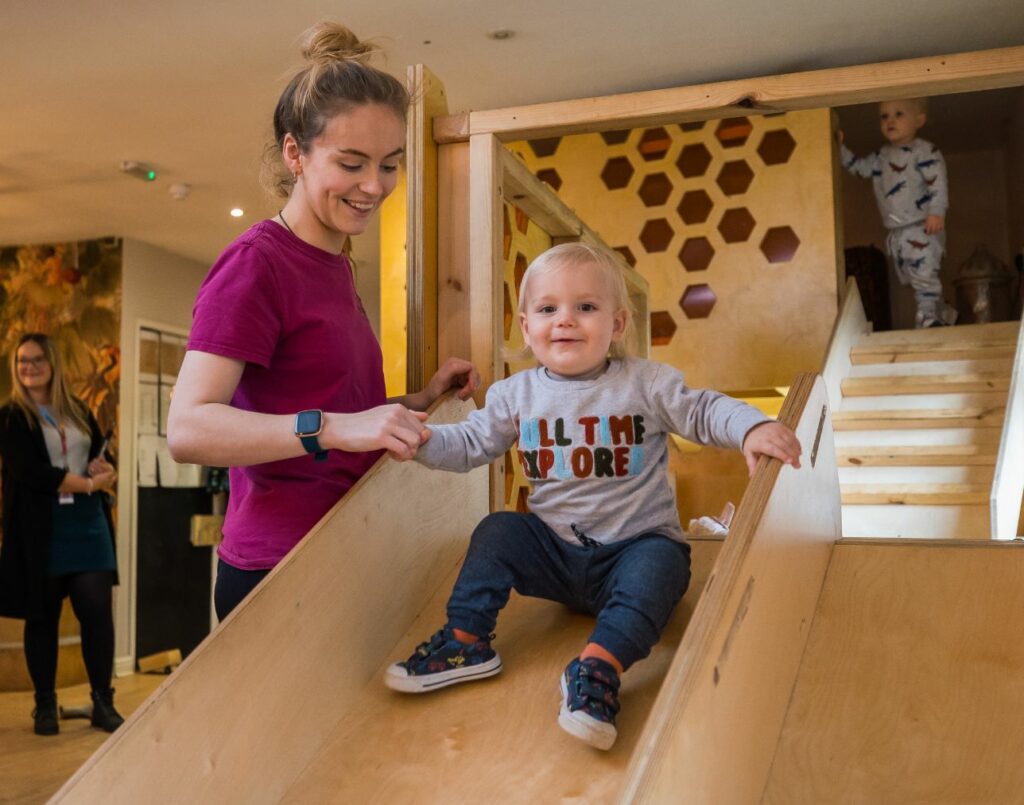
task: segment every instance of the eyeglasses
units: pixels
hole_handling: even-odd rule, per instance
[[[17,358],[16,362],[19,367],[25,367],[30,366],[39,367],[49,362],[45,356],[37,356],[30,358]]]

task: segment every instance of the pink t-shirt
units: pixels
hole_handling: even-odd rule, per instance
[[[381,350],[358,297],[348,260],[310,245],[269,220],[255,225],[223,251],[203,282],[195,304],[188,348],[245,361],[243,373],[231,404],[239,409],[273,414],[293,414],[304,409],[321,409],[327,412],[358,412],[386,403]],[[230,565],[246,570],[272,568],[373,464],[382,452],[354,453],[332,450],[327,461],[315,462],[312,455],[245,467],[231,468],[229,502],[219,556]]]

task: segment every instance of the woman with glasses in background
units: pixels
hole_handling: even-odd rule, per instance
[[[113,466],[102,456],[105,444],[96,421],[86,405],[69,393],[53,343],[44,334],[28,333],[20,339],[10,361],[12,388],[11,398],[0,410],[0,456],[2,460],[3,538],[0,548],[0,615],[25,620],[24,641],[26,660],[35,691],[34,731],[42,736],[59,733],[55,688],[60,620],[64,597],[69,596],[81,629],[81,644],[93,702],[92,725],[111,733],[124,721],[114,708],[112,680],[114,645],[112,586],[117,583],[114,536],[107,493],[117,480]]]

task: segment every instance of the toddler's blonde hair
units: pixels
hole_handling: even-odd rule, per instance
[[[623,358],[634,353],[635,329],[633,319],[634,313],[623,274],[619,266],[607,252],[579,242],[558,244],[546,250],[533,260],[524,275],[519,288],[518,313],[524,315],[529,298],[529,285],[532,278],[558,271],[571,270],[587,263],[597,267],[605,284],[615,311],[624,310],[626,317],[623,338],[610,344],[609,355],[614,358]],[[522,359],[532,356],[532,351],[527,344],[522,350],[506,357]]]

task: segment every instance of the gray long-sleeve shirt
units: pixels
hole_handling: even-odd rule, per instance
[[[917,138],[909,144],[901,146],[885,145],[879,151],[858,159],[845,145],[841,146],[841,163],[849,173],[872,179],[874,192],[884,226],[889,230],[921,222],[929,215],[945,216],[948,206],[948,185],[945,163],[940,151],[927,141]]]
[[[601,543],[611,543],[654,531],[678,540],[684,539],[667,473],[667,441],[669,431],[698,443],[738,449],[751,428],[769,419],[755,408],[716,392],[687,388],[682,373],[667,365],[641,359],[614,360],[599,378],[581,381],[551,378],[542,366],[494,383],[487,392],[485,408],[473,412],[462,424],[433,426],[431,439],[419,449],[415,460],[431,467],[463,472],[499,458],[518,440],[517,456],[532,487],[529,508],[563,539],[579,545],[574,529]]]

